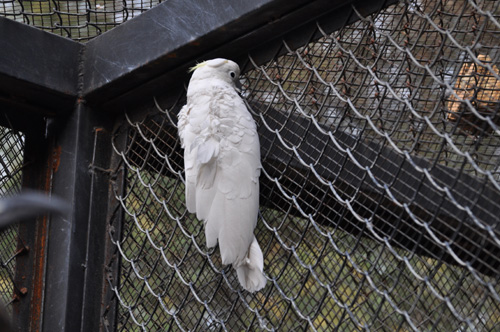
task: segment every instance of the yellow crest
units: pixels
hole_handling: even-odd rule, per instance
[[[199,63],[194,66],[188,69],[190,70],[187,72],[193,72],[197,69],[202,67],[206,65],[206,61]]]
[[[228,63],[228,60],[227,59],[217,58],[216,59],[208,60],[197,64],[189,69],[189,72],[192,72],[199,68],[203,67],[207,65],[208,65],[215,68],[220,66],[226,63]]]

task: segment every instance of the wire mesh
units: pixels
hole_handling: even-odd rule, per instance
[[[500,151],[499,109],[500,13],[498,1],[448,1],[431,0],[401,2],[332,33],[325,33],[320,24],[310,43],[291,50],[285,40],[273,59],[260,67],[250,57],[243,69],[244,97],[258,124],[264,169],[261,178],[261,204],[256,236],[264,252],[267,287],[253,295],[240,289],[233,269],[222,265],[217,248],[206,249],[202,222],[185,210],[182,155],[176,129],[176,113],[185,102],[184,91],[164,110],[160,107],[146,115],[130,112],[114,135],[113,144],[118,163],[114,169],[115,207],[110,219],[109,233],[115,254],[110,256],[108,281],[117,307],[116,326],[118,331],[157,331],[161,330],[240,331],[493,331],[500,330],[499,237]],[[114,312],[108,304],[103,315],[104,326],[114,319]]]
[[[4,197],[12,195],[19,192],[21,188],[24,144],[24,135],[12,129],[0,126],[0,197]],[[14,300],[15,274],[15,266],[16,262],[15,257],[17,256],[18,234],[17,223],[0,230],[0,306],[6,306],[7,310],[11,313],[12,309],[10,305]]]
[[[160,3],[162,0],[125,0],[121,1],[111,0],[45,0],[33,1],[11,0],[0,0],[0,15],[75,40],[84,42],[97,36],[136,16]]]

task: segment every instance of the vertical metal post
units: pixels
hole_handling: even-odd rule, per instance
[[[99,266],[103,251],[96,234],[101,233],[101,238],[105,235],[100,229],[99,223],[105,224],[106,214],[106,199],[96,199],[101,191],[103,180],[88,168],[95,159],[94,148],[101,149],[103,157],[110,152],[102,147],[96,147],[96,138],[101,144],[103,115],[93,112],[80,102],[68,118],[58,119],[57,128],[54,134],[54,148],[58,153],[53,170],[52,192],[70,202],[72,208],[69,216],[55,216],[51,218],[49,228],[45,296],[42,327],[43,331],[60,331],[71,332],[83,330],[88,331],[96,331],[95,324],[83,323],[83,317],[86,321],[94,319],[99,321],[98,317],[89,317],[97,308],[86,307],[86,303],[99,307],[96,297],[101,297],[99,285],[103,276]],[[105,156],[100,162],[106,162]]]
[[[40,331],[44,289],[45,257],[47,250],[47,234],[48,216],[40,216],[32,220],[24,220],[19,223],[18,234],[18,245],[17,249],[19,254],[16,258],[16,270],[13,309],[13,325],[20,331]],[[29,128],[23,131],[25,135],[24,165],[23,172],[23,188],[35,189],[44,192],[49,192],[52,167],[52,154],[48,147],[47,141],[44,136],[45,122],[40,118],[32,117]]]
[[[92,161],[89,170],[91,178],[89,216],[87,239],[86,267],[82,315],[82,326],[81,331],[97,331],[101,330],[102,304],[103,289],[106,285],[104,284],[107,274],[105,262],[108,255],[107,251],[108,235],[108,197],[110,186],[110,173],[109,169],[111,154],[111,138],[108,129],[104,127],[93,127],[93,150]]]

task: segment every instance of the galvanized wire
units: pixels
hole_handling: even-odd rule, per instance
[[[297,49],[291,49],[285,40],[273,60],[262,66],[255,63],[251,55],[243,69],[244,97],[258,124],[264,169],[261,176],[261,204],[256,236],[263,249],[268,286],[256,295],[241,290],[233,270],[221,264],[218,249],[206,249],[202,222],[185,210],[182,153],[176,130],[176,115],[186,98],[183,90],[174,102],[154,109],[146,115],[130,111],[112,139],[117,161],[113,183],[115,201],[109,229],[113,249],[107,281],[112,294],[102,318],[106,326],[116,318],[116,330],[243,331],[495,331],[500,329],[500,286],[499,282],[500,218],[494,213],[500,206],[500,136],[498,111],[500,107],[500,10],[498,1],[448,1],[431,0],[401,2],[329,34],[319,24],[311,42]]]
[[[23,166],[24,138],[24,134],[5,127],[0,127],[0,197],[5,197],[20,192]],[[15,224],[0,230],[0,306],[5,306],[9,312],[12,312],[11,304],[15,299],[14,295],[15,283],[15,271],[18,241],[18,233],[17,224]]]
[[[0,15],[53,33],[79,41],[85,42],[107,31],[155,6],[161,2],[161,0],[87,0],[83,1],[67,0],[50,0],[32,1],[10,0],[0,0]]]

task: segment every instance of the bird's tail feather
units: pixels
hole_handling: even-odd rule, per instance
[[[255,237],[249,248],[247,256],[243,261],[238,263],[239,264],[234,264],[236,271],[237,271],[238,279],[243,288],[251,292],[257,291],[263,288],[266,284],[267,280],[263,273],[263,264],[264,266],[263,254],[259,245]]]

